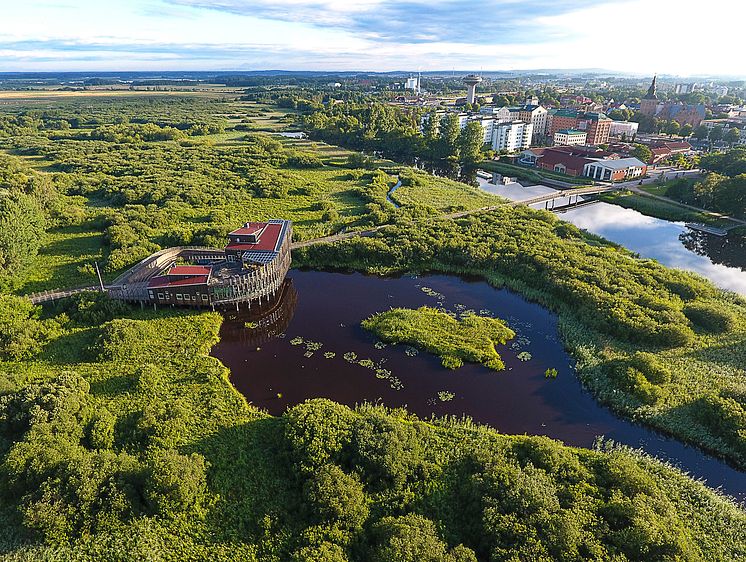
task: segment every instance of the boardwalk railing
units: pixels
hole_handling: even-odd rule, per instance
[[[56,290],[39,292],[26,295],[26,297],[30,299],[33,304],[41,304],[46,302],[50,302],[85,292],[100,291],[100,287],[96,286],[89,286],[85,287],[62,290]]]

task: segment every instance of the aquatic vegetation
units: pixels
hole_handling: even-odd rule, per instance
[[[309,351],[316,351],[320,350],[323,346],[323,344],[319,342],[309,341],[307,340],[305,343],[306,349]]]
[[[375,348],[379,350],[383,349],[387,347],[387,345],[385,342],[381,341],[377,341],[374,345],[374,349]]]
[[[314,354],[314,352],[310,351],[306,351],[305,353],[304,351],[304,356],[308,358],[312,357]]]
[[[545,378],[549,378],[554,379],[558,376],[558,372],[557,369],[553,368],[549,368],[545,370]]]
[[[421,291],[427,295],[436,299],[437,300],[441,300],[445,299],[445,295],[442,294],[429,287],[423,286],[422,288],[421,286]]]
[[[357,354],[354,352],[347,352],[343,354],[343,358],[347,361],[351,363],[353,363],[357,361]]]
[[[365,368],[374,369],[376,365],[374,361],[366,358],[367,359],[362,359],[358,361],[358,365],[365,367]]]
[[[438,394],[438,399],[442,402],[452,401],[455,396],[455,394],[451,392],[447,391],[439,391]]]
[[[245,327],[249,329],[255,329],[259,327],[259,323],[251,321],[247,322],[244,323]]]
[[[416,348],[409,346],[408,345],[405,349],[405,354],[408,356],[412,357],[416,356],[420,353],[419,352]]]
[[[295,337],[290,340],[290,344],[294,346],[296,346],[300,345],[304,343],[304,341],[302,337]]]
[[[504,365],[495,348],[495,344],[504,344],[516,334],[501,320],[471,315],[459,320],[430,307],[422,307],[416,310],[399,308],[379,313],[363,321],[362,326],[374,333],[383,340],[393,343],[404,342],[421,348],[438,355],[446,368],[455,369],[461,366],[464,361],[479,362],[494,370],[504,370]]]
[[[324,352],[323,356],[327,359],[331,359],[337,356],[335,352],[327,351],[328,352]]]
[[[521,361],[528,361],[532,359],[532,357],[531,353],[524,351],[517,354],[517,358]]]
[[[393,373],[389,370],[381,368],[377,368],[375,371],[377,379],[378,378],[383,379],[387,379],[391,377]]]

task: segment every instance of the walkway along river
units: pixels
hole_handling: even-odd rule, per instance
[[[506,433],[547,435],[574,446],[592,447],[599,436],[646,451],[671,463],[746,502],[746,475],[717,459],[612,414],[583,389],[574,372],[573,361],[559,340],[556,315],[508,290],[496,290],[483,281],[470,281],[451,276],[384,278],[364,275],[291,270],[293,302],[274,310],[282,310],[289,318],[272,320],[272,327],[287,326],[280,335],[265,337],[257,317],[228,316],[221,330],[221,339],[211,353],[231,369],[231,381],[254,405],[280,415],[286,408],[310,398],[325,397],[351,406],[364,401],[379,402],[392,407],[404,406],[421,417],[464,414]],[[360,327],[360,322],[371,314],[393,307],[418,307],[423,305],[442,306],[457,313],[470,309],[504,318],[518,334],[517,339],[498,349],[508,369],[498,373],[479,365],[466,364],[454,372],[443,368],[438,357],[400,345],[384,347]],[[556,379],[545,379],[544,371],[555,367],[559,373]]]

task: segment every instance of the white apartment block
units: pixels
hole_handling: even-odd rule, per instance
[[[630,139],[636,136],[638,132],[639,123],[627,121],[612,121],[610,125],[610,136],[619,137],[623,135],[628,139]]]
[[[534,142],[538,142],[542,137],[546,136],[548,130],[547,123],[548,110],[539,105],[526,105],[516,108],[511,108],[511,113],[514,118],[533,125],[533,138]]]
[[[498,151],[516,152],[530,147],[533,131],[533,124],[517,120],[506,123],[498,123],[493,126],[493,132],[491,142],[493,150]]]

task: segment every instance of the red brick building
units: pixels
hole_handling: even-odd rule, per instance
[[[555,112],[551,121],[550,137],[554,137],[555,133],[561,130],[570,129],[578,130],[586,132],[587,136],[587,144],[608,144],[612,120],[602,113],[596,112],[584,112],[572,109],[565,109]]]

